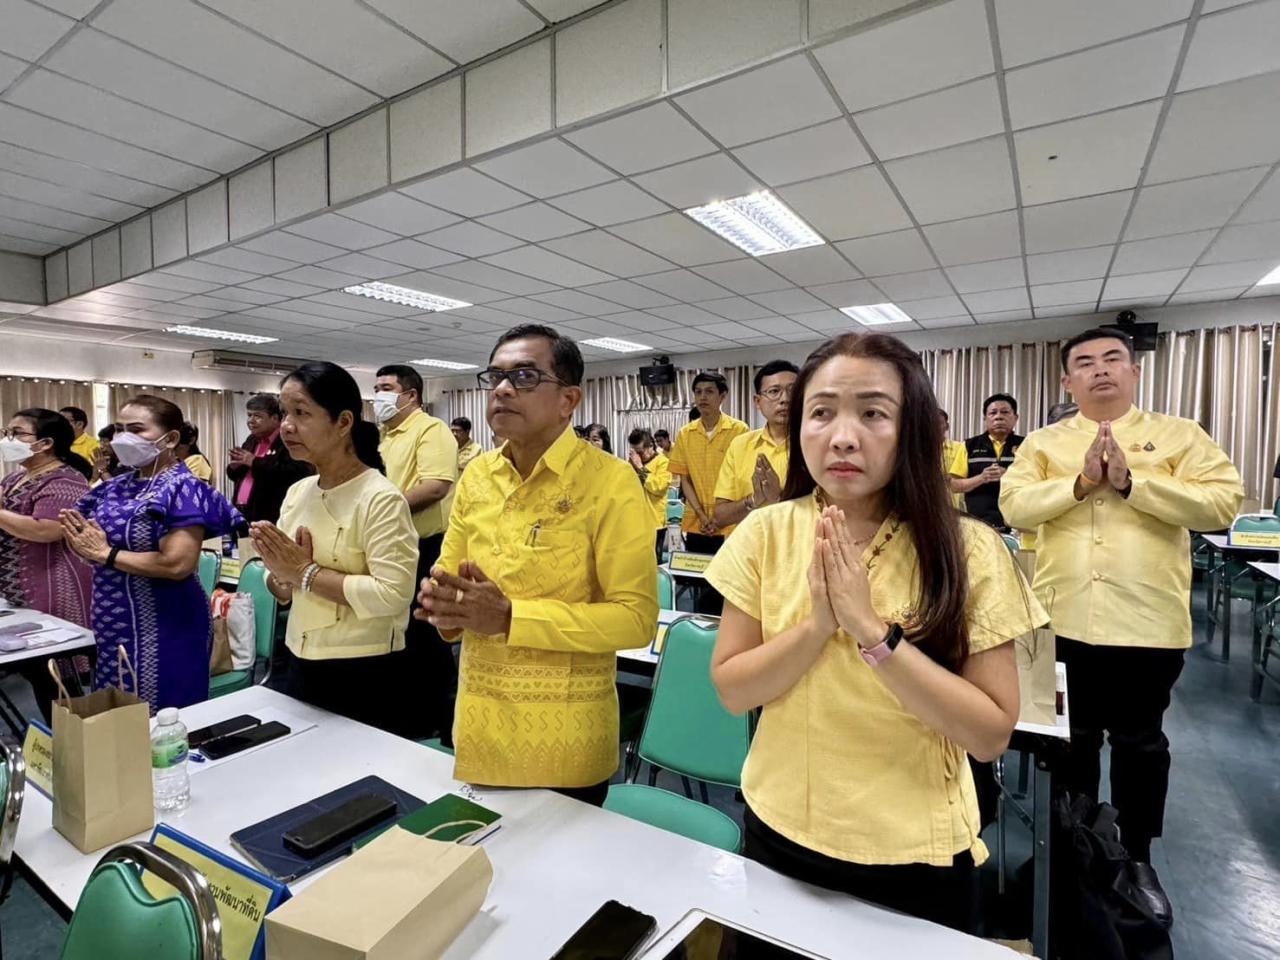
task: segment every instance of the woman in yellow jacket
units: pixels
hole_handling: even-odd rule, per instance
[[[1047,620],[996,531],[953,510],[938,460],[942,439],[938,407],[917,354],[891,336],[847,334],[827,342],[808,358],[794,387],[789,428],[790,462],[782,501],[750,513],[705,573],[727,600],[712,663],[713,680],[730,711],[764,708],[743,774],[747,856],[791,876],[962,930],[973,924],[973,867],[984,859],[973,783],[965,753],[990,761],[1005,751],[1021,703],[1012,641]]]
[[[315,465],[317,474],[297,481],[286,493],[278,525],[263,521],[251,524],[252,539],[270,573],[266,585],[281,601],[293,603],[287,631],[290,693],[299,699],[393,732],[403,727],[403,648],[416,571],[418,539],[404,494],[382,474],[377,427],[361,419],[362,401],[356,381],[342,368],[329,362],[310,362],[285,377],[280,398],[285,413],[280,434],[292,458]]]

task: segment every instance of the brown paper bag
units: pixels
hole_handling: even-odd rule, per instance
[[[234,669],[228,622],[225,618],[218,617],[213,620],[213,642],[210,660],[210,676],[215,676],[227,673]]]
[[[85,854],[151,829],[154,823],[148,704],[124,689],[123,672],[128,663],[124,648],[119,646],[119,688],[107,688],[82,697],[70,698],[57,673],[51,670],[59,689],[59,699],[54,703],[52,721],[53,827]]]
[[[1056,638],[1051,626],[1046,626],[1018,639],[1015,645],[1021,700],[1019,722],[1051,726],[1056,725]],[[1017,564],[1029,583],[1034,579],[1035,554],[1020,552],[1014,555]],[[1042,605],[1052,616],[1052,598],[1041,598]]]
[[[479,847],[430,840],[393,827],[324,874],[266,917],[267,960],[432,960],[439,957],[482,906],[493,874],[487,854]]]

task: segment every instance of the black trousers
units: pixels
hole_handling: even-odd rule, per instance
[[[1184,665],[1183,649],[1098,646],[1059,636],[1056,645],[1057,658],[1066,664],[1072,739],[1058,771],[1059,784],[1097,800],[1100,780],[1100,751],[1105,731],[1111,747],[1110,767],[1111,803],[1118,809],[1122,840],[1134,860],[1148,863],[1152,838],[1161,836],[1171,761],[1168,740],[1162,729],[1162,717],[1170,702],[1171,691]]]
[[[655,540],[656,561],[660,566],[663,562],[664,548],[666,540],[667,530],[666,526],[657,530]]]
[[[405,651],[365,657],[318,660],[300,659],[291,651],[287,651],[287,693],[295,698],[346,717],[393,733],[398,732],[403,706],[400,694],[406,659]]]
[[[968,851],[956,855],[950,868],[921,864],[893,865],[864,865],[836,859],[797,844],[764,824],[748,806],[744,812],[745,840],[743,855],[788,876],[965,932],[976,930],[974,863]]]
[[[723,597],[708,583],[698,584],[695,594],[695,612],[717,616],[722,615]],[[724,537],[693,533],[686,533],[684,536],[686,549],[690,552],[704,554],[716,554],[725,542]]]
[[[417,593],[422,580],[428,577],[439,556],[443,540],[443,533],[420,539],[417,575],[406,635],[406,658],[403,696],[406,710],[397,732],[408,738],[418,740],[439,736],[445,746],[452,746],[453,720],[458,676],[452,646],[441,638],[434,626],[412,615],[419,608]]]

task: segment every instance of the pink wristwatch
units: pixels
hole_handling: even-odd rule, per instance
[[[903,629],[901,625],[893,622],[881,643],[869,648],[859,647],[859,653],[867,664],[874,668],[890,657],[903,637]]]

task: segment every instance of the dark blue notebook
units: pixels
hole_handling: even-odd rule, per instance
[[[281,881],[291,882],[350,853],[354,845],[386,828],[386,823],[379,824],[358,837],[310,859],[301,857],[284,846],[282,838],[291,828],[338,807],[359,794],[372,793],[397,803],[396,820],[424,805],[424,801],[396,787],[377,776],[368,776],[231,834],[232,845],[259,869]]]

